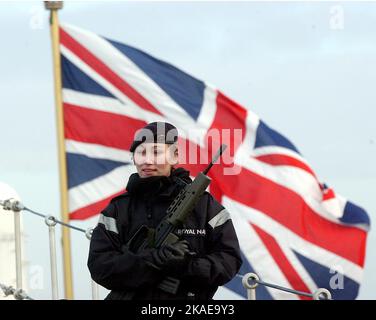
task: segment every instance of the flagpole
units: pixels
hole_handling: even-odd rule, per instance
[[[54,77],[55,100],[56,106],[57,137],[58,143],[59,174],[60,178],[61,217],[63,222],[67,223],[69,222],[67,177],[65,145],[64,134],[64,122],[62,104],[62,84],[61,63],[59,45],[59,33],[58,12],[63,6],[63,1],[45,1],[45,8],[50,11],[50,25],[52,46]],[[64,279],[65,299],[73,299],[73,284],[71,258],[70,229],[63,226],[62,231],[63,259]]]

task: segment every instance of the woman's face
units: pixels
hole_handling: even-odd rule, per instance
[[[135,150],[133,155],[138,174],[142,178],[153,176],[170,176],[172,166],[178,163],[178,153],[176,145],[169,145],[161,143],[141,143]]]

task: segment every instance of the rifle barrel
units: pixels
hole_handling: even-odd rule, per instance
[[[213,158],[209,165],[202,173],[206,175],[213,165],[218,159],[220,157],[227,147],[227,145],[226,144],[222,144],[217,152]]]

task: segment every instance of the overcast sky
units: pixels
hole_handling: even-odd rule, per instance
[[[230,97],[256,113],[270,126],[290,138],[309,162],[319,177],[339,193],[367,210],[373,221],[375,219],[376,199],[376,134],[375,130],[376,108],[376,3],[364,2],[317,2],[264,3],[252,2],[163,2],[65,2],[65,7],[59,14],[60,20],[139,48],[188,72],[198,78],[213,84]],[[50,36],[48,26],[48,15],[41,2],[13,2],[0,2],[0,30],[1,40],[0,79],[1,106],[0,141],[0,180],[15,188],[24,203],[32,209],[54,215],[59,215],[58,172]],[[25,231],[27,235],[25,249],[28,262],[29,280],[43,270],[43,286],[30,285],[29,293],[36,298],[50,298],[48,242],[47,228],[40,218],[23,212]],[[88,242],[81,233],[72,232],[75,298],[87,299],[91,297],[89,275],[86,266],[86,253]],[[376,240],[375,231],[369,233],[364,279],[359,298],[375,299],[376,277]],[[95,224],[93,219],[76,225],[86,227]],[[63,286],[60,260],[60,292],[63,297]]]

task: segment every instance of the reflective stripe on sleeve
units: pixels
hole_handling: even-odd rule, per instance
[[[116,221],[114,218],[105,216],[106,215],[100,214],[98,223],[99,223],[103,224],[106,230],[109,231],[113,232],[117,234],[119,233],[117,228]]]
[[[229,212],[225,209],[223,209],[209,221],[209,224],[213,229],[222,225],[226,222],[226,221],[231,219]]]

